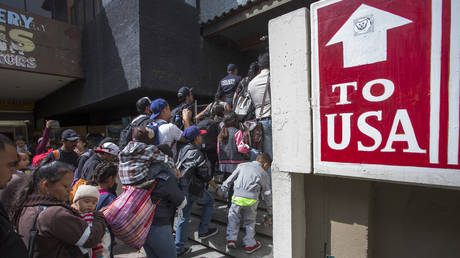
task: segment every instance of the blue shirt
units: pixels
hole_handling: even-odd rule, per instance
[[[238,85],[242,78],[240,76],[232,74],[228,74],[227,76],[220,80],[218,87],[218,92],[220,91],[224,93],[225,94],[227,99],[233,100],[233,96],[235,92]]]
[[[100,197],[98,203],[96,207],[96,210],[100,210],[100,209],[105,207],[112,203],[116,198],[116,196],[109,192],[105,190],[101,189],[100,192]]]

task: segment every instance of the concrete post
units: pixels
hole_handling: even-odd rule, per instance
[[[274,162],[272,168],[273,200],[274,230],[273,234],[274,248],[274,256],[286,258],[293,257],[305,257],[306,222],[305,209],[304,175],[300,173],[311,173],[312,164],[311,153],[311,130],[309,69],[310,65],[309,40],[309,12],[305,7],[274,19],[269,22],[269,37],[272,104],[273,144]]]

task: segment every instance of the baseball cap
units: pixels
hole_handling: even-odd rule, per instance
[[[238,68],[237,67],[235,64],[228,64],[227,67],[227,71],[233,71]]]
[[[186,87],[184,86],[179,89],[177,93],[177,97],[179,98],[187,96],[192,92],[193,88]]]
[[[151,103],[150,108],[153,113],[150,118],[153,119],[157,117],[161,112],[168,104],[167,101],[161,98],[157,98],[159,99],[156,99]]]
[[[195,126],[191,126],[187,128],[186,128],[183,133],[184,138],[188,141],[192,141],[198,136],[204,134],[208,133],[207,132],[206,130],[201,130],[197,127]]]
[[[111,142],[106,142],[99,148],[93,150],[95,151],[102,152],[116,156],[118,156],[119,152],[120,151],[118,146],[115,144]]]
[[[74,130],[70,129],[67,129],[63,131],[61,135],[61,139],[63,139],[67,141],[75,141],[79,139],[80,137]]]

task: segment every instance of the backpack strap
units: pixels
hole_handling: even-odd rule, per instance
[[[271,96],[271,91],[270,93],[269,92],[270,90],[270,75],[268,75],[267,81],[267,85],[265,90],[264,93],[263,97],[262,104],[259,116],[260,118],[263,114],[263,112],[265,107],[266,101],[266,96],[268,92]]]
[[[46,209],[48,207],[40,205],[38,207],[38,211],[34,219],[33,225],[29,233],[28,255],[29,258],[33,258],[34,248],[35,239],[38,233],[37,224],[38,217],[42,211]]]
[[[57,162],[60,158],[60,150],[58,149],[56,150],[54,150],[53,153],[55,159]]]

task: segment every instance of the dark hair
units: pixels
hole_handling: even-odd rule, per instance
[[[233,127],[238,128],[239,126],[239,121],[238,117],[235,112],[230,112],[225,115],[223,119],[224,126],[219,134],[218,139],[220,141],[222,141],[228,138],[228,129],[229,127]]]
[[[251,63],[249,67],[247,75],[248,79],[248,81],[251,81],[257,74],[260,68],[257,61],[255,61]]]
[[[25,138],[22,136],[16,136],[15,138],[15,142],[20,141],[25,141]]]
[[[151,105],[151,100],[147,97],[141,97],[136,103],[136,107],[137,111],[139,114],[143,114],[145,111],[145,109]]]
[[[269,68],[270,64],[270,62],[269,53],[268,52],[261,54],[258,58],[258,64],[261,69]]]
[[[6,136],[2,134],[0,134],[0,151],[3,151],[5,149],[5,145],[10,145],[14,147],[15,145],[11,140],[11,139]]]
[[[95,185],[96,185],[104,182],[107,178],[112,177],[117,175],[118,171],[118,167],[114,164],[110,162],[103,161],[96,166],[93,172],[91,180],[88,184]]]
[[[12,219],[14,224],[17,225],[20,216],[25,203],[30,195],[38,192],[39,187],[40,183],[46,180],[52,184],[53,184],[61,180],[64,175],[70,172],[73,172],[74,168],[72,165],[62,162],[58,161],[54,161],[50,163],[46,163],[46,161],[42,161],[40,165],[33,170],[32,176],[28,178],[28,182],[23,189],[19,194],[16,202],[11,211]]]
[[[218,118],[220,118],[224,117],[225,111],[225,110],[224,106],[220,105],[215,105],[215,103],[211,109],[211,113],[210,111],[211,117],[212,119],[216,120],[216,116]]]
[[[266,153],[261,153],[257,155],[256,161],[257,161],[263,164],[266,163],[268,163],[271,167],[272,160],[270,156]]]

